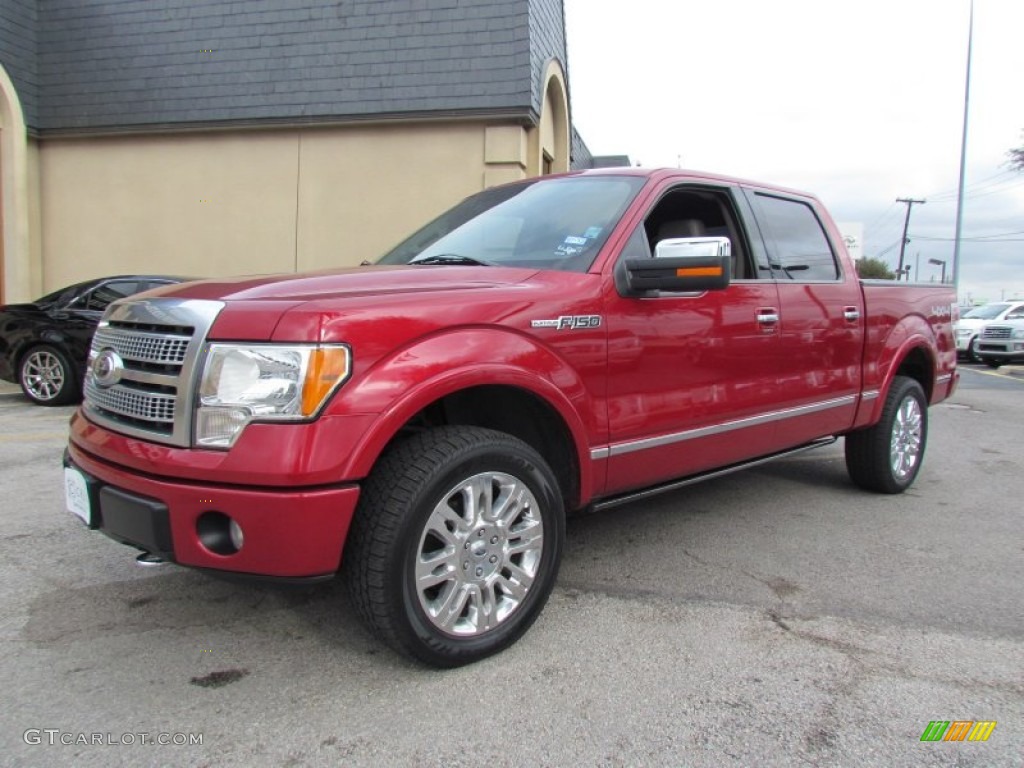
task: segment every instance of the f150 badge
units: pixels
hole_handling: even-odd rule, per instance
[[[544,320],[535,320],[531,321],[531,327],[536,328],[554,328],[558,330],[570,330],[596,328],[601,326],[602,320],[602,316],[598,315],[575,315],[571,316],[561,316],[556,319]]]

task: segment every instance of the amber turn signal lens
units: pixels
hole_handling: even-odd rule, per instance
[[[718,277],[722,276],[723,272],[721,267],[693,267],[689,268],[678,268],[676,271],[676,277]]]
[[[310,416],[316,412],[333,389],[348,376],[350,360],[348,348],[342,347],[317,347],[310,355],[302,393],[302,412],[304,416]]]

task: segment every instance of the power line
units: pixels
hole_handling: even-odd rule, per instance
[[[1024,238],[1002,238],[994,239],[991,237],[960,237],[961,242],[971,242],[989,244],[995,244],[1009,242],[1024,242]],[[913,240],[918,241],[943,242],[952,242],[957,238],[949,237],[941,237],[923,236],[915,235]]]
[[[1005,170],[993,175],[965,185],[965,190],[971,190],[978,187],[985,187],[996,186],[1016,178],[1017,172],[1013,170]],[[955,199],[957,195],[957,189],[948,189],[926,195],[929,201],[934,202],[938,199],[952,198]]]
[[[1007,178],[996,183],[978,188],[965,194],[965,199],[974,199],[991,195],[1004,193],[1009,191],[1024,184],[1024,180]],[[958,199],[955,193],[951,194],[947,194],[936,197],[929,196],[929,201],[935,203],[947,203],[956,201]]]

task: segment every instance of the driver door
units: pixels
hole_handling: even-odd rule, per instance
[[[771,452],[778,442],[771,408],[778,401],[779,337],[777,330],[778,293],[761,244],[744,230],[740,213],[746,202],[732,188],[682,184],[666,186],[635,228],[617,258],[618,269],[626,258],[652,258],[658,240],[671,237],[727,236],[732,243],[732,280],[727,289],[690,294],[661,292],[642,297],[623,295],[622,280],[609,281],[606,296],[609,342],[607,401],[610,437],[606,493],[613,494],[726,465]]]

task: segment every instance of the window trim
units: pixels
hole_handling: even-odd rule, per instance
[[[742,191],[754,212],[755,218],[767,249],[768,263],[775,281],[781,284],[822,284],[827,285],[846,282],[845,264],[839,255],[828,228],[819,214],[817,201],[811,198],[788,194],[776,190],[752,187],[744,187]],[[789,276],[783,269],[772,267],[771,250],[778,252],[782,249],[778,245],[768,217],[760,202],[762,196],[804,206],[808,209],[819,228],[830,251],[836,270],[836,277],[827,279],[807,279]]]

